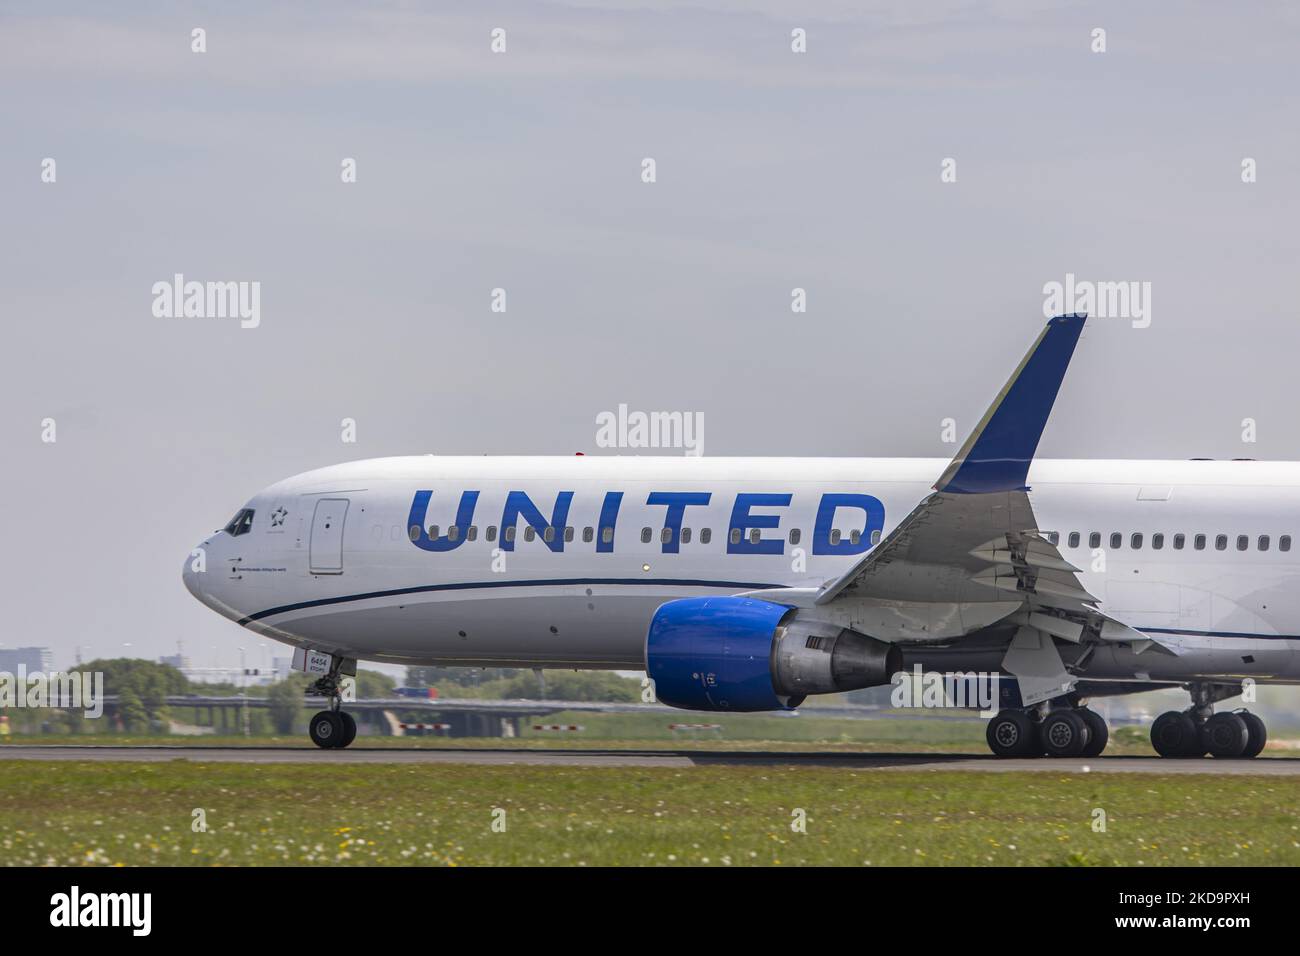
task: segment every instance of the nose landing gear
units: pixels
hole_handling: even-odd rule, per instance
[[[350,714],[340,711],[323,710],[314,715],[309,723],[309,734],[313,742],[318,746],[325,749],[342,748],[347,747],[355,738],[357,729],[355,720]]]
[[[329,709],[316,713],[309,722],[309,736],[316,745],[324,749],[336,749],[348,747],[355,738],[357,731],[356,719],[341,709],[342,700],[340,672],[344,663],[344,658],[334,658],[329,673],[320,677],[306,689],[307,696],[325,696],[329,701]]]

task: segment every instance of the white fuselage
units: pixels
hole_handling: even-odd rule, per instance
[[[647,628],[657,607],[675,598],[780,587],[818,587],[842,574],[925,498],[947,462],[937,459],[861,459],[421,456],[360,461],[312,471],[270,486],[247,503],[253,517],[202,542],[202,562],[186,561],[185,583],[202,602],[252,630],[291,644],[355,658],[403,663],[642,668]],[[1250,676],[1262,681],[1300,681],[1300,539],[1300,463],[1039,460],[1029,470],[1030,497],[1039,528],[1059,534],[1059,548],[1106,613],[1180,650],[1176,655],[1104,648],[1088,663],[1086,676],[1101,680],[1180,680],[1198,676]],[[884,513],[852,506],[825,511],[824,495],[870,496]]]

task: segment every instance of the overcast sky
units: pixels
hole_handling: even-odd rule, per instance
[[[595,415],[618,407],[703,412],[707,455],[949,456],[940,421],[951,416],[964,436],[1041,326],[1045,284],[1066,279],[1150,282],[1149,327],[1120,318],[1091,322],[1039,453],[1063,457],[1297,457],[1300,255],[1299,14],[1294,3],[1080,4],[1057,2],[538,2],[447,5],[347,4],[4,3],[0,10],[0,287],[5,337],[0,414],[5,450],[4,645],[49,644],[57,657],[173,653],[179,640],[198,664],[238,664],[237,646],[257,642],[189,597],[178,574],[187,551],[267,483],[300,471],[352,458],[411,453],[597,453]],[[151,287],[173,277],[261,282],[260,323],[155,317]],[[340,442],[342,418],[357,420],[357,443]],[[807,289],[807,313],[791,312],[793,288]],[[490,311],[492,289],[507,289],[507,312]],[[1257,420],[1257,443],[1241,442],[1245,417]],[[793,29],[806,30],[807,53],[791,52]],[[206,30],[206,53],[191,52],[193,28]],[[506,53],[489,49],[496,27],[506,30]],[[57,442],[42,442],[43,419],[56,420]],[[956,182],[940,181],[944,159],[956,160]],[[642,182],[644,158],[655,159],[657,182]],[[357,182],[340,181],[347,157],[356,160]],[[1243,183],[1244,159],[1254,159],[1258,181]],[[44,159],[55,159],[55,182],[42,182]]]

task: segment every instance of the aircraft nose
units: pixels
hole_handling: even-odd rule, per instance
[[[199,573],[196,569],[197,558],[193,551],[185,557],[182,568],[182,579],[188,591],[196,598],[201,599],[202,595],[198,582]]]
[[[197,599],[205,604],[209,604],[208,571],[210,557],[209,550],[210,541],[206,540],[201,544],[192,549],[185,559],[182,568],[182,579],[188,591]]]
[[[232,620],[239,620],[244,613],[236,599],[238,595],[232,594],[228,574],[229,551],[224,542],[222,536],[218,534],[195,547],[186,558],[182,568],[182,579],[186,588],[195,599],[212,610]]]

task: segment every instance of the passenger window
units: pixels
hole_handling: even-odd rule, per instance
[[[1291,535],[1284,535],[1279,538],[1278,545],[1279,551],[1288,552],[1291,547]]]
[[[1249,544],[1249,540],[1247,535],[1240,535],[1237,537],[1236,546],[1238,551],[1247,551]]]
[[[555,528],[552,526],[546,526],[543,531],[543,542],[550,543],[554,542],[555,536]]]
[[[879,544],[881,537],[881,529],[873,529],[870,538],[870,542],[872,546]]]
[[[750,530],[750,541],[752,544],[756,544],[760,543],[761,537],[761,531],[757,527]]]
[[[1159,550],[1163,549],[1165,537],[1163,533],[1157,533],[1152,535],[1151,545],[1154,550]]]
[[[1089,547],[1095,549],[1100,547],[1101,541],[1101,536],[1099,532],[1092,532],[1089,537]]]
[[[1140,533],[1135,533],[1131,534],[1130,545],[1133,550],[1141,549],[1143,542],[1143,535]]]
[[[591,543],[594,538],[594,529],[588,525],[583,531],[582,539],[584,543]]]
[[[607,526],[602,528],[601,535],[602,542],[605,544],[612,544],[613,541],[614,531],[613,527]]]
[[[741,530],[738,528],[732,528],[730,531],[730,543],[734,545],[740,543],[741,535]]]
[[[1122,548],[1122,534],[1118,532],[1115,532],[1110,535],[1110,549],[1115,550]]]
[[[1055,546],[1059,544],[1059,532],[1053,531],[1051,532],[1047,532],[1046,536],[1049,543]]]
[[[1073,549],[1078,547],[1080,543],[1080,532],[1073,532],[1068,536],[1067,543],[1069,548]]]
[[[852,545],[856,545],[860,544],[861,538],[861,531],[855,529],[850,532],[850,541]]]
[[[1260,551],[1268,551],[1270,547],[1270,536],[1266,535],[1259,535],[1257,546]]]
[[[468,527],[467,540],[471,542],[476,541],[478,532],[477,526],[473,525]]]
[[[709,544],[711,541],[711,528],[705,528],[701,530],[700,539],[700,543],[705,544]]]
[[[564,539],[565,543],[574,541],[574,528],[571,526],[566,526],[564,533]]]
[[[652,529],[648,527],[643,527],[641,534],[641,543],[650,543],[653,534]]]
[[[1182,550],[1185,545],[1185,534],[1179,533],[1174,535],[1173,544],[1175,550]]]
[[[430,540],[436,540],[439,536],[439,526],[435,525],[431,525],[428,529],[428,536]]]
[[[503,533],[503,537],[506,542],[514,542],[517,535],[517,526],[509,526],[504,529]]]
[[[453,542],[459,539],[459,527],[454,525],[448,528],[448,539]]]
[[[789,543],[792,545],[796,545],[800,542],[801,533],[800,529],[792,528],[789,533]]]
[[[497,537],[497,526],[488,526],[486,534],[486,541],[490,543],[495,542]]]
[[[1215,544],[1216,550],[1225,550],[1227,545],[1227,536],[1223,534],[1216,535]]]
[[[688,526],[681,529],[681,543],[688,544],[691,542],[692,534],[691,530]]]
[[[536,531],[534,527],[530,525],[525,527],[524,534],[524,540],[527,542],[533,542],[536,538]]]
[[[1206,535],[1202,534],[1197,534],[1194,538],[1194,550],[1204,550],[1206,546]]]
[[[840,544],[841,538],[841,531],[838,529],[832,529],[830,536],[830,545],[836,545]]]
[[[666,527],[662,529],[660,537],[661,543],[667,544],[672,542],[672,528]]]

